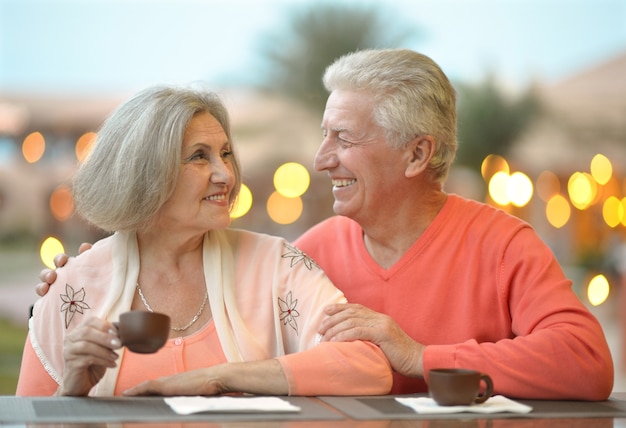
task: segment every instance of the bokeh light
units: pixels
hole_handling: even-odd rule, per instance
[[[602,208],[602,215],[604,220],[606,224],[612,228],[614,228],[619,225],[622,220],[624,216],[624,208],[621,202],[618,198],[614,196],[609,196],[604,202]]]
[[[493,201],[502,206],[508,205],[510,201],[507,189],[508,185],[509,177],[508,173],[503,171],[498,171],[491,177],[489,181],[488,188],[489,195]]]
[[[40,255],[41,259],[45,266],[51,269],[55,269],[54,258],[57,254],[66,253],[62,244],[57,238],[53,237],[49,237],[44,240],[41,246],[40,251]]]
[[[301,164],[294,162],[289,162],[282,165],[275,171],[273,179],[274,186],[277,192],[288,198],[292,198],[299,197],[307,191],[310,183],[310,176],[306,168]]]
[[[546,217],[548,221],[552,226],[556,228],[560,228],[564,226],[569,221],[571,214],[571,210],[570,205],[566,198],[561,195],[557,194],[550,198],[546,205]]]
[[[45,140],[43,136],[40,132],[34,132],[25,137],[22,146],[22,152],[25,159],[28,163],[34,163],[41,159],[45,151]]]
[[[597,306],[603,303],[608,297],[610,289],[609,283],[607,279],[604,275],[599,274],[593,277],[590,281],[588,285],[587,292],[587,296],[589,301],[593,306]]]
[[[303,209],[303,203],[300,197],[288,198],[275,191],[268,197],[267,206],[267,211],[270,218],[275,222],[279,224],[290,224],[296,221],[301,216]]]
[[[561,190],[560,187],[560,181],[557,175],[551,171],[546,170],[541,172],[537,178],[536,183],[536,192],[540,199],[546,202],[550,200],[554,196],[559,194]]]
[[[533,192],[533,185],[528,176],[520,172],[515,172],[510,177],[507,183],[507,191],[509,199],[514,206],[521,207],[525,206],[531,199]]]
[[[590,167],[591,174],[596,182],[602,185],[606,184],[612,177],[612,165],[609,159],[605,156],[601,154],[596,154],[591,162]]]
[[[574,172],[568,181],[568,193],[573,206],[580,210],[586,209],[595,199],[597,191],[597,186],[595,180],[588,174],[580,172]]]
[[[510,169],[507,161],[503,157],[493,154],[489,154],[483,161],[481,165],[481,174],[485,182],[489,182],[495,173],[499,172],[503,172],[508,175],[510,173]]]
[[[70,188],[65,185],[61,185],[55,188],[50,197],[50,210],[55,219],[59,221],[65,221],[72,215],[74,208],[74,203]]]
[[[533,192],[533,187],[532,182],[525,173],[516,172],[511,175],[504,171],[498,171],[490,178],[488,186],[489,195],[493,201],[502,206],[510,204],[519,207],[525,206],[531,199]]]
[[[239,218],[243,216],[248,213],[252,205],[253,201],[253,197],[251,191],[248,186],[242,183],[241,188],[236,201],[234,205],[234,208],[230,215],[231,219]]]
[[[79,137],[76,143],[75,152],[77,160],[82,162],[85,158],[89,152],[91,148],[91,146],[95,140],[97,135],[95,132],[87,132]]]

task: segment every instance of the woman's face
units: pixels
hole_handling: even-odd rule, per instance
[[[159,227],[182,230],[188,229],[192,233],[228,227],[230,223],[229,200],[230,194],[235,183],[235,175],[232,161],[233,155],[231,145],[220,123],[210,113],[198,113],[188,124],[182,144],[182,164],[176,187],[173,194],[160,209],[157,222]]]

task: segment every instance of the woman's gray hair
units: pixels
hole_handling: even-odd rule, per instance
[[[232,146],[232,142],[228,111],[216,93],[197,87],[172,87],[158,86],[141,91],[119,107],[109,116],[100,129],[90,153],[74,176],[73,193],[77,212],[90,223],[107,232],[120,231],[135,231],[146,227],[174,191],[181,166],[181,149],[186,128],[195,114],[209,112],[221,125]],[[235,184],[230,195],[231,209],[242,184],[238,158],[233,153],[232,162],[234,166]]]
[[[342,56],[327,68],[323,77],[323,83],[329,92],[336,90],[366,91],[373,93],[375,102],[373,118],[376,124],[384,129],[387,140],[395,147],[401,147],[420,135],[430,135],[436,140],[436,149],[430,163],[435,179],[441,182],[445,181],[457,150],[456,123],[456,92],[441,68],[429,57],[407,49],[379,49],[358,51]]]

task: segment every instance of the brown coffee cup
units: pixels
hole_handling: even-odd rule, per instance
[[[169,316],[161,313],[142,311],[130,311],[121,314],[118,322],[113,323],[118,330],[118,334],[123,346],[125,346],[131,351],[137,353],[153,353],[159,350],[166,342],[168,338],[170,329],[170,320]]]
[[[468,369],[446,368],[433,369],[428,371],[428,382],[429,394],[438,405],[444,406],[477,404],[486,401],[493,393],[493,382],[489,375],[473,370]],[[480,393],[481,382],[485,384],[485,388],[484,392]]]

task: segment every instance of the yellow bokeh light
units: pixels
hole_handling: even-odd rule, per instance
[[[267,210],[268,214],[273,221],[279,224],[290,224],[296,221],[301,216],[303,209],[303,203],[300,197],[288,198],[275,191],[269,196],[267,203]]]
[[[621,221],[622,225],[626,226],[626,197],[621,200],[621,207],[620,212],[623,213],[622,216]]]
[[[301,164],[294,162],[290,162],[282,165],[275,172],[273,180],[276,191],[288,198],[293,198],[298,197],[305,193],[309,186],[310,182],[310,176],[306,168]]]
[[[569,221],[571,214],[571,210],[570,205],[566,198],[561,195],[555,195],[546,203],[546,216],[548,221],[552,226],[556,228],[560,228],[564,226]]]
[[[42,261],[47,268],[55,269],[54,261],[54,257],[58,254],[65,253],[64,247],[60,241],[56,238],[52,237],[47,237],[44,241],[41,246],[40,251],[40,256]]]
[[[542,200],[547,202],[554,196],[560,193],[560,182],[558,176],[554,173],[548,170],[541,172],[537,178],[536,185],[536,190],[537,194]]]
[[[239,218],[243,216],[248,213],[252,205],[253,199],[252,194],[248,186],[242,183],[241,188],[234,206],[234,208],[230,216],[232,219]]]
[[[75,150],[76,157],[79,161],[83,161],[89,152],[91,148],[91,146],[95,140],[97,135],[95,132],[88,132],[80,136],[76,143]]]
[[[74,203],[70,188],[64,185],[60,185],[51,194],[49,203],[52,214],[58,221],[65,221],[70,217],[74,209]]]
[[[578,172],[574,172],[568,181],[568,193],[573,206],[578,209],[583,210],[589,206],[594,201],[597,192],[597,188],[595,180],[593,180],[589,174]]]
[[[34,163],[41,159],[45,151],[45,140],[43,136],[40,132],[33,132],[26,137],[23,142],[22,147],[22,152],[25,159],[28,163]]]
[[[496,172],[503,172],[508,175],[510,173],[510,169],[508,164],[506,160],[502,157],[494,154],[489,154],[483,161],[481,165],[481,174],[483,178],[488,183]]]
[[[609,283],[607,279],[604,275],[599,274],[593,277],[590,281],[588,285],[587,292],[587,296],[589,301],[593,306],[597,306],[603,303],[608,297],[610,289]]]
[[[624,208],[621,202],[618,198],[614,196],[610,196],[604,201],[602,209],[602,215],[604,220],[607,225],[613,228],[620,224],[620,223],[624,217]]]
[[[507,189],[508,197],[513,205],[519,207],[525,206],[531,199],[533,192],[533,187],[532,182],[526,174],[519,172],[515,172],[510,177],[507,183]]]
[[[499,171],[494,174],[489,181],[488,189],[491,199],[498,204],[503,206],[508,205],[510,201],[508,193],[508,182],[510,177],[507,172]]]
[[[602,185],[606,184],[611,178],[612,174],[612,165],[609,159],[605,156],[601,154],[596,154],[591,162],[590,169],[592,176],[596,182]]]

